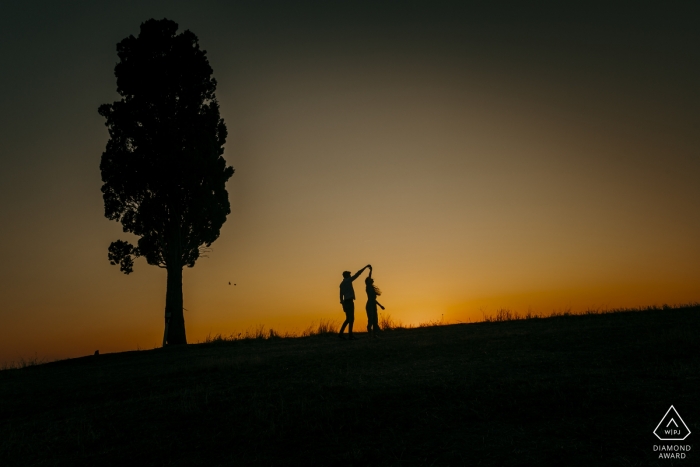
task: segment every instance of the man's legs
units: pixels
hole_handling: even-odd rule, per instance
[[[354,309],[354,301],[350,299],[351,300],[343,300],[343,309],[346,315],[346,319],[343,324],[340,330],[339,335],[341,337],[347,325],[348,331],[349,338],[353,339]]]
[[[354,315],[351,321],[349,321],[348,330],[348,339],[355,339],[354,335],[353,337],[353,333]]]

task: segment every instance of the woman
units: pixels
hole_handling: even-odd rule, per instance
[[[367,330],[369,335],[376,337],[376,331],[379,331],[377,307],[378,305],[382,310],[386,309],[375,299],[381,294],[381,290],[374,285],[374,281],[371,276],[372,274],[372,269],[371,266],[369,276],[365,279],[367,298],[366,310],[368,319],[368,323]]]

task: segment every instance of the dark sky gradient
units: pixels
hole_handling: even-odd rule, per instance
[[[198,35],[219,83],[217,94],[230,134],[225,157],[238,170],[228,185],[233,211],[210,255],[185,273],[185,317],[191,341],[261,323],[285,329],[304,327],[313,320],[341,318],[336,298],[340,272],[372,262],[392,316],[405,322],[478,319],[499,307],[547,312],[553,309],[626,306],[697,301],[700,296],[700,232],[698,175],[700,167],[700,5],[696,2],[607,2],[535,6],[520,2],[284,2],[10,2],[0,16],[0,45],[3,59],[0,77],[0,214],[2,222],[0,281],[0,362],[32,354],[54,358],[156,345],[161,334],[166,276],[141,260],[128,278],[107,263],[107,245],[126,234],[103,217],[99,163],[108,135],[96,107],[117,98],[114,70],[117,43],[147,19],[168,17]],[[223,284],[239,282],[235,292]]]

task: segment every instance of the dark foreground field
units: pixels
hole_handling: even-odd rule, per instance
[[[95,356],[0,372],[0,465],[159,465],[358,465],[562,465],[573,466],[700,465],[700,399],[700,308],[679,309],[434,327],[386,332],[381,339],[345,341],[329,336],[192,345],[188,347]],[[673,443],[657,441],[652,432],[672,403],[693,433],[681,444],[692,446],[684,460],[659,460],[653,445]]]

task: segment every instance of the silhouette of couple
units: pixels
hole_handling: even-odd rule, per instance
[[[384,310],[385,308],[376,300],[377,296],[381,295],[381,291],[375,286],[372,277],[372,265],[367,265],[353,275],[348,271],[343,272],[343,280],[340,285],[340,302],[346,315],[346,319],[343,323],[339,333],[341,339],[345,338],[343,334],[347,326],[348,330],[348,339],[353,340],[357,339],[353,335],[354,313],[354,302],[355,296],[352,282],[359,277],[364,270],[369,268],[369,275],[365,280],[367,296],[367,300],[366,309],[368,320],[367,330],[370,336],[376,337],[376,332],[380,330],[378,323],[377,305]]]

